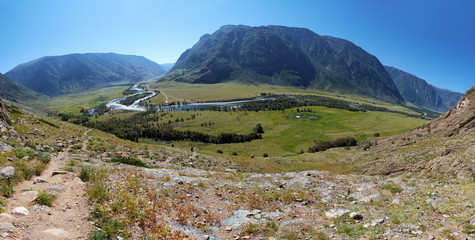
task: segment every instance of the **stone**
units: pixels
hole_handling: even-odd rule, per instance
[[[382,224],[385,220],[381,218],[382,219],[376,219],[372,221],[371,226],[373,226],[373,227],[377,225]]]
[[[11,166],[7,166],[9,167],[6,167],[1,170],[0,171],[0,178],[5,179],[9,179],[14,176],[15,172],[15,168]]]
[[[13,159],[9,157],[7,157],[8,162],[9,161],[13,161]]]
[[[50,211],[50,208],[49,207],[44,205],[37,204],[33,206],[33,210],[35,211],[48,212]]]
[[[3,152],[9,152],[13,150],[13,147],[6,143],[2,142],[0,142],[0,151]]]
[[[348,213],[350,213],[350,210],[341,208],[337,208],[335,209],[330,209],[330,210],[325,212],[325,215],[330,218],[336,218]]]
[[[0,213],[0,219],[8,219],[6,220],[10,219],[14,219],[15,218],[11,215],[7,213]]]
[[[39,178],[35,178],[34,180],[34,184],[43,183],[47,183],[48,181],[44,179],[37,177]]]
[[[69,173],[67,171],[61,170],[55,170],[52,172],[52,176],[59,175],[63,175]]]
[[[56,228],[50,228],[52,229],[48,229],[42,232],[53,235],[57,237],[68,238],[70,237],[70,234],[66,231],[62,229]]]
[[[51,194],[55,195],[60,192],[64,190],[64,186],[59,184],[55,184],[57,185],[54,185],[47,187],[46,191]]]
[[[8,222],[0,222],[0,231],[13,231],[15,230],[15,226],[12,223]]]
[[[358,220],[363,219],[363,215],[357,212],[351,212],[349,216],[353,219]]]
[[[226,227],[226,229],[224,230],[228,231],[232,231],[232,227]]]
[[[399,198],[395,198],[392,200],[392,204],[396,205],[400,205],[400,201]]]
[[[29,214],[29,211],[24,207],[17,207],[13,209],[11,213],[17,215],[21,215],[25,216]]]

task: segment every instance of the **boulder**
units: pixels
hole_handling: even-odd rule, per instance
[[[342,216],[342,215],[350,213],[350,210],[341,208],[338,208],[334,209],[330,209],[330,210],[325,212],[325,215],[330,218],[336,218]]]
[[[29,214],[29,211],[24,207],[15,207],[17,208],[13,209],[11,213],[15,215],[21,215],[25,216]]]
[[[0,171],[0,178],[3,179],[9,179],[13,177],[15,173],[15,168],[11,166],[7,166],[9,167],[6,167],[1,170]]]

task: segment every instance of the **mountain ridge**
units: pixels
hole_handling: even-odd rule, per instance
[[[450,107],[454,106],[463,94],[450,91],[438,88],[428,83],[423,79],[399,69],[389,66],[384,66],[390,76],[401,94],[406,101],[418,106],[434,110],[440,112],[448,111]]]
[[[246,83],[257,84],[261,83],[304,88],[313,88],[322,90],[363,95],[394,103],[403,103],[404,100],[381,63],[377,58],[347,40],[326,36],[321,36],[305,28],[295,28],[279,26],[269,26],[253,27],[241,25],[225,25],[212,34],[204,34],[193,47],[183,52],[173,68],[160,81],[172,80],[191,83],[204,83],[211,84],[236,79]]]
[[[51,96],[56,96],[71,93],[79,92],[95,88],[111,86],[120,82],[129,82],[133,83],[145,79],[154,78],[163,75],[166,71],[161,68],[160,65],[141,56],[117,54],[113,53],[93,53],[77,54],[78,53],[59,56],[47,56],[24,63],[19,65],[5,74],[8,77],[18,83],[43,94]]]

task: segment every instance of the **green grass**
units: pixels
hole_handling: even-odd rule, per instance
[[[403,106],[396,105],[373,99],[361,96],[353,95],[347,95],[343,96],[335,93],[331,93],[313,89],[305,89],[276,86],[261,84],[263,85],[246,85],[242,84],[237,81],[229,81],[224,83],[212,84],[190,84],[171,81],[154,83],[148,85],[150,90],[158,90],[162,93],[151,99],[152,103],[165,103],[166,95],[168,98],[168,102],[179,101],[202,101],[225,100],[240,98],[258,97],[261,93],[284,94],[309,94],[330,97],[353,102],[362,103],[383,107],[393,110],[405,112],[411,114],[417,114],[417,113]]]
[[[54,111],[66,113],[79,113],[82,108],[88,109],[98,105],[116,98],[123,97],[122,92],[129,87],[123,86],[118,86],[116,87],[102,88],[102,89],[90,91],[79,93],[70,94],[53,98],[53,99],[47,102],[41,103],[44,107],[51,111]]]
[[[397,193],[398,193],[402,192],[402,188],[399,187],[393,184],[384,184],[380,186],[383,189],[389,190],[393,195]]]
[[[197,112],[172,112],[158,121],[162,123],[172,121],[177,130],[185,130],[198,131],[214,135],[224,132],[243,134],[249,133],[257,123],[261,123],[265,132],[262,139],[246,143],[226,144],[207,144],[194,142],[192,145],[210,153],[216,153],[218,149],[222,151],[224,155],[235,152],[239,155],[250,156],[262,156],[267,153],[270,157],[295,156],[302,150],[306,151],[308,147],[314,145],[314,140],[330,140],[343,137],[355,137],[359,142],[371,137],[377,132],[382,136],[390,136],[409,130],[426,123],[425,120],[407,117],[400,114],[377,112],[360,113],[322,107],[310,107],[315,113],[304,113],[297,115],[295,109],[282,111],[240,112],[215,112],[211,111]],[[183,148],[189,148],[190,142],[179,141],[174,144]],[[129,114],[119,114],[100,117],[105,120],[110,117],[124,117]],[[205,122],[213,122],[213,125],[201,126]],[[184,122],[173,122],[177,119],[184,118]],[[198,114],[195,119],[191,120],[191,114]],[[321,118],[316,120],[312,116]],[[298,120],[295,116],[301,116]]]
[[[35,200],[36,203],[41,205],[45,205],[50,207],[53,205],[54,197],[55,199],[54,195],[50,194],[45,191],[39,191],[37,196]]]
[[[112,162],[116,162],[125,164],[132,165],[140,167],[147,167],[147,165],[145,163],[138,159],[130,157],[121,157],[123,156],[111,159]]]

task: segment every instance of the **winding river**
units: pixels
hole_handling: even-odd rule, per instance
[[[147,111],[146,107],[139,106],[139,102],[154,97],[159,93],[152,91],[147,91],[138,87],[138,83],[129,89],[138,91],[133,94],[119,98],[115,99],[105,103],[111,110],[118,110],[141,111]],[[258,97],[252,99],[235,101],[221,102],[194,103],[188,104],[167,106],[159,107],[158,110],[163,111],[185,111],[187,110],[198,111],[214,109],[224,107],[232,107],[241,105],[247,102],[259,101],[264,100],[268,100],[268,98]],[[153,93],[146,97],[137,100],[129,106],[124,105],[119,103],[123,100],[131,96],[141,94],[146,92]],[[99,105],[89,111],[93,116],[95,110]]]

